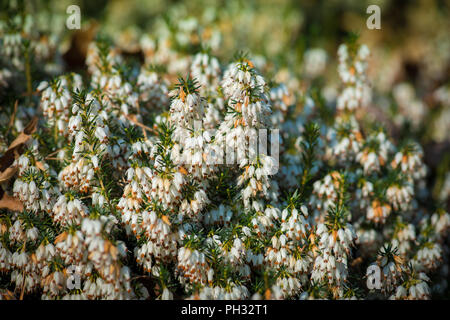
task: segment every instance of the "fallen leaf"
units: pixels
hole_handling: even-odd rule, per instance
[[[0,208],[5,208],[14,211],[21,211],[23,210],[23,206],[22,202],[15,198],[10,196],[1,188],[0,189]]]
[[[161,219],[168,225],[171,226],[171,222],[169,220],[168,216],[164,215],[163,215]]]
[[[30,139],[32,134],[36,131],[37,127],[38,118],[34,117],[30,122],[23,130],[19,135],[11,144],[7,150],[12,149],[20,145],[25,143]]]
[[[244,101],[244,106],[247,107],[249,105],[250,101],[248,96],[245,96]]]
[[[179,172],[185,175],[189,174],[188,173],[186,169],[182,166],[180,166],[178,170],[179,170]]]
[[[38,161],[37,160],[35,164],[36,166],[36,167],[42,171],[45,171],[45,168],[42,162]]]

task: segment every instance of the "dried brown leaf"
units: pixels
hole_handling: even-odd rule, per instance
[[[36,131],[37,127],[38,118],[34,117],[23,130],[19,135],[11,144],[7,150],[12,149],[20,145],[25,143],[30,139],[32,134]]]
[[[184,88],[180,87],[179,96],[181,100],[183,103],[185,102],[186,94],[183,89]]]
[[[45,168],[42,162],[38,161],[37,160],[35,164],[36,166],[36,167],[42,171],[45,171]]]
[[[12,167],[14,160],[18,158],[23,151],[23,147],[26,142],[31,138],[31,134],[35,132],[37,128],[38,118],[34,117],[19,135],[11,144],[8,149],[2,157],[0,157],[0,182],[6,181],[10,179],[15,173],[17,171],[17,167]]]

